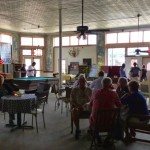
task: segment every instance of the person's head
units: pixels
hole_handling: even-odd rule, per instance
[[[1,74],[0,77],[0,86],[1,88],[4,82],[4,78]]]
[[[109,77],[107,77],[102,80],[102,84],[103,88],[111,87],[112,83],[112,79]]]
[[[145,65],[143,64],[142,68],[145,68]]]
[[[126,87],[128,82],[126,78],[124,77],[120,77],[118,81],[118,85],[122,88]]]
[[[34,62],[33,61],[32,66],[35,66],[36,64],[36,62]]]
[[[128,85],[129,92],[133,92],[138,91],[139,87],[139,83],[136,81],[130,81]]]
[[[104,77],[104,71],[101,71],[98,73],[99,77]]]
[[[125,63],[123,63],[122,66],[122,68],[125,68]]]
[[[136,61],[135,63],[134,61],[133,66],[136,67],[137,65]]]
[[[78,81],[79,87],[82,88],[86,86],[86,80],[84,76],[82,75],[80,75]]]

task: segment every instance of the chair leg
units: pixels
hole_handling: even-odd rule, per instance
[[[59,109],[60,104],[59,100],[56,100],[55,103],[55,111],[56,111],[58,107]]]
[[[90,150],[92,150],[93,147],[95,147],[95,150],[97,150],[96,140],[95,135],[96,137],[95,133],[92,133],[92,142],[91,140]]]
[[[38,134],[38,128],[37,119],[37,115],[35,115],[36,126],[37,132]]]
[[[25,121],[25,114],[24,112],[23,119],[23,124]],[[24,124],[23,126],[23,133],[24,131]]]
[[[44,111],[43,113],[42,111],[43,120],[44,128],[46,128],[45,123]]]

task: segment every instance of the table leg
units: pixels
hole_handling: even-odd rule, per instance
[[[17,129],[28,128],[33,129],[33,126],[28,126],[24,125],[28,123],[27,122],[23,122],[23,124],[20,122],[22,121],[21,117],[21,113],[17,113],[17,125],[10,129],[12,130],[10,130],[11,132]]]

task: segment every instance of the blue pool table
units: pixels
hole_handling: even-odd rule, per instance
[[[43,82],[50,83],[51,85],[56,84],[60,83],[59,82],[59,79],[58,78],[50,77],[26,77],[24,78],[15,78],[14,77],[13,82],[18,85],[20,89],[31,90],[36,89],[38,85],[38,83]]]

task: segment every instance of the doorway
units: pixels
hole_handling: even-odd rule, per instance
[[[23,63],[26,64],[26,70],[28,70],[28,67],[34,62],[36,62],[36,66],[35,67],[37,72],[36,73],[36,77],[40,77],[41,73],[41,69],[42,71],[41,66],[42,65],[41,62],[42,62],[41,58],[37,57],[23,57]]]
[[[143,57],[142,61],[143,65],[144,63],[147,70],[147,80],[150,81],[150,57]]]

